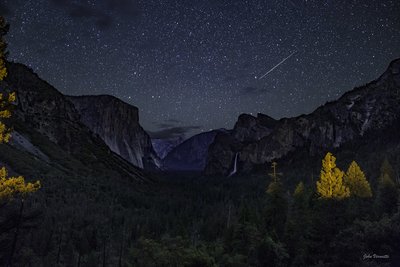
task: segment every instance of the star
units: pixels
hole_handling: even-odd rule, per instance
[[[180,1],[140,1],[140,7],[132,6],[128,13],[122,6],[123,1],[116,1],[114,10],[107,9],[102,1],[82,1],[81,14],[74,16],[72,4],[55,5],[53,0],[27,0],[17,7],[12,0],[3,0],[10,11],[6,17],[11,27],[7,37],[10,60],[23,63],[29,66],[43,78],[63,93],[70,95],[97,94],[111,94],[139,108],[141,125],[147,130],[153,132],[160,130],[153,122],[178,121],[192,129],[185,133],[189,136],[199,132],[223,127],[232,128],[241,113],[255,114],[264,113],[277,119],[311,112],[321,104],[335,99],[355,86],[364,84],[378,77],[386,68],[389,62],[400,55],[400,18],[397,13],[400,8],[400,1],[333,1],[322,4],[314,2],[272,1],[234,1],[225,4],[202,0],[196,2]],[[299,51],[282,63],[278,64],[295,51]],[[272,67],[272,71],[263,77]]]

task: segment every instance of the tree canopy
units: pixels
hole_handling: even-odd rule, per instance
[[[325,157],[322,161],[322,167],[320,175],[320,179],[317,183],[317,191],[320,197],[324,198],[328,198],[341,199],[346,198],[350,196],[350,191],[348,187],[344,185],[343,180],[344,173],[340,169],[336,167],[336,159],[329,151]]]
[[[352,196],[362,197],[360,198],[372,197],[372,193],[369,182],[367,180],[364,173],[360,168],[358,164],[354,161],[352,161],[345,175],[345,179],[344,180],[345,184],[349,189]]]

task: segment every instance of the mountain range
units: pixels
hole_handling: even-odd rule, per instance
[[[211,175],[228,175],[233,167],[235,156],[238,155],[238,170],[243,171],[250,171],[260,165],[270,162],[291,157],[296,154],[304,163],[308,157],[320,156],[330,150],[341,151],[350,147],[353,154],[361,153],[364,148],[375,144],[376,150],[368,152],[371,156],[375,153],[387,151],[394,149],[399,153],[400,139],[399,131],[400,127],[400,58],[391,62],[387,70],[377,79],[363,86],[355,88],[342,96],[337,100],[319,107],[312,113],[291,118],[284,118],[277,120],[259,113],[256,117],[246,114],[240,115],[238,120],[232,131],[218,134],[208,150],[207,162],[204,173]],[[391,147],[386,147],[388,143]]]
[[[273,161],[291,161],[295,158],[304,163],[310,158],[319,157],[327,151],[333,150],[339,153],[350,150],[360,156],[370,153],[366,147],[372,143],[377,150],[391,150],[398,151],[400,140],[398,133],[400,128],[400,58],[391,62],[387,70],[376,80],[347,92],[337,100],[318,107],[313,113],[290,118],[275,119],[263,114],[254,115],[241,114],[232,130],[217,130],[199,134],[185,140],[152,140],[139,123],[139,109],[114,97],[106,95],[90,96],[65,96],[24,65],[15,63],[8,63],[9,74],[1,86],[17,92],[18,96],[16,110],[12,122],[15,129],[12,144],[1,147],[0,162],[16,172],[27,175],[30,171],[41,174],[32,166],[33,162],[47,172],[75,173],[79,172],[92,173],[116,172],[121,177],[127,177],[140,183],[151,181],[147,171],[203,171],[208,175],[228,176],[236,165],[236,172],[247,172],[256,170]]]

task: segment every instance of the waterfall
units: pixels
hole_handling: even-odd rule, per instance
[[[235,156],[234,164],[233,169],[229,175],[228,177],[230,177],[236,173],[237,171],[237,166],[238,152],[237,152]]]

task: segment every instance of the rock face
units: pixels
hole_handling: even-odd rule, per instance
[[[79,149],[78,144],[81,138],[88,138],[88,136],[77,135],[77,132],[89,132],[87,128],[80,125],[79,120],[79,115],[72,104],[66,98],[66,97],[46,82],[42,80],[31,70],[27,67],[21,64],[10,64],[7,67],[9,73],[5,80],[10,89],[17,92],[17,108],[14,115],[15,119],[25,125],[30,127],[42,135],[47,137],[53,142],[59,145],[64,149],[72,153]]]
[[[108,146],[111,150],[138,167],[146,169],[153,169],[159,167],[159,159],[152,147],[151,139],[139,124],[139,113],[138,108],[128,104],[112,96],[106,95],[100,95],[98,96],[69,96],[68,98],[74,105],[80,116],[80,120],[84,124],[101,138]]]
[[[207,154],[209,146],[213,141],[216,135],[221,132],[226,132],[223,130],[216,130],[196,135],[188,139],[173,149],[163,160],[163,169],[169,171],[203,171],[205,167],[206,163]]]
[[[118,155],[112,152],[104,142],[85,125],[81,122],[79,113],[73,104],[62,94],[49,84],[40,78],[30,69],[22,64],[7,63],[8,75],[0,86],[17,92],[17,105],[13,114],[12,121],[15,130],[12,142],[8,145],[3,145],[2,149],[9,152],[0,153],[0,161],[12,167],[15,171],[23,174],[24,170],[31,169],[27,174],[31,175],[35,168],[30,162],[25,164],[20,160],[34,159],[34,165],[43,166],[43,172],[63,173],[69,176],[82,176],[93,174],[97,176],[110,172],[115,178],[120,177],[142,182],[148,180],[145,173],[127,162]],[[11,158],[21,153],[27,156]]]
[[[185,140],[184,139],[181,135],[180,137],[165,139],[152,139],[152,144],[154,149],[156,153],[160,159],[164,159],[168,154],[171,151]]]
[[[210,147],[205,170],[206,174],[217,174],[228,175],[232,169],[232,165],[237,151],[239,171],[251,170],[256,165],[263,164],[283,157],[294,151],[305,151],[305,156],[314,154],[329,149],[336,149],[347,143],[365,140],[378,133],[391,127],[398,128],[400,121],[400,59],[392,61],[386,72],[375,81],[346,93],[336,101],[328,103],[318,108],[310,114],[291,118],[286,118],[275,120],[265,115],[260,114],[256,117],[245,114],[240,115],[237,123],[231,133],[219,133]]]

